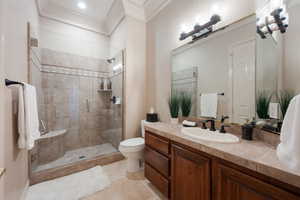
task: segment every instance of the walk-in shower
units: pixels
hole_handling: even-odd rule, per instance
[[[30,54],[30,70],[31,84],[37,87],[38,101],[38,107],[42,137],[36,141],[35,147],[30,152],[30,171],[33,183],[39,182],[49,178],[64,175],[63,171],[69,173],[89,167],[103,162],[109,162],[123,158],[118,151],[118,146],[123,137],[123,93],[124,65],[123,52],[118,53],[113,59],[114,61],[109,63],[106,59],[102,59],[68,53],[40,47],[31,47]]]

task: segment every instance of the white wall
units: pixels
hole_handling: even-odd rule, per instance
[[[121,51],[125,49],[125,85],[122,86],[125,87],[125,98],[123,102],[125,105],[125,138],[130,138],[135,137],[140,135],[140,124],[141,120],[145,118],[146,87],[146,27],[145,22],[140,21],[130,16],[126,16],[126,17],[122,22],[116,29],[111,36],[110,43],[110,56],[113,57],[117,56]]]
[[[44,18],[41,18],[41,22],[40,33],[41,36],[40,41],[40,48],[46,48],[57,51],[67,53],[95,58],[103,59],[107,59],[109,56],[109,37],[96,33],[65,24]]]
[[[30,22],[34,28],[38,28],[39,24],[38,18],[38,14],[36,9],[34,0],[1,0],[0,5],[0,37],[1,35],[0,74],[1,81],[0,88],[0,102],[1,106],[0,127],[0,167],[6,167],[6,174],[0,179],[0,199],[11,200],[19,200],[28,181],[28,151],[17,149],[17,119],[13,111],[13,101],[16,101],[14,90],[3,86],[3,78],[8,78],[12,80],[27,82],[27,22]]]
[[[198,0],[191,0],[188,2],[180,0],[173,0],[161,13],[147,23],[147,101],[148,99],[147,109],[151,106],[155,106],[156,110],[158,110],[160,117],[163,121],[169,121],[169,112],[167,102],[170,93],[171,83],[171,60],[170,56],[172,49],[173,49],[188,41],[180,42],[179,37],[181,30],[181,25],[186,24],[192,26],[195,22],[195,18],[200,14],[202,15],[201,19],[205,19],[209,18],[210,9],[215,1],[207,0],[200,1]],[[226,25],[255,12],[255,2],[252,0],[239,1],[241,0],[224,0],[224,9],[223,21],[218,26],[222,26]]]
[[[0,1],[0,80],[3,81],[5,77],[5,70],[4,66],[5,66],[4,60],[5,56],[5,52],[4,48],[5,42],[4,44],[5,35],[4,31],[6,18],[5,14],[5,6],[4,1]],[[5,114],[4,112],[0,112],[0,125],[1,123],[0,130],[0,168],[4,168],[5,166],[5,148],[4,150],[5,143],[5,139],[4,141],[5,135],[4,133],[5,131],[4,125],[5,121]],[[4,180],[0,177],[0,199],[4,199],[5,185],[5,184]],[[0,111],[4,110],[5,106],[5,102],[4,98],[2,98],[0,98]],[[0,93],[1,97],[4,93],[5,95],[5,86],[2,84],[0,84]]]
[[[286,34],[282,37],[284,37],[284,44],[283,77],[283,89],[288,89],[293,90],[297,93],[296,94],[300,93],[299,75],[300,73],[300,58],[299,54],[300,50],[300,39],[299,35],[300,29],[300,20],[299,22],[300,16],[300,5],[297,5],[292,8],[289,9],[290,18],[290,22],[289,27]]]
[[[113,57],[120,53],[120,51],[124,50],[126,47],[126,42],[127,32],[126,34],[127,26],[126,19],[124,19],[118,26],[112,34],[110,38],[110,43],[109,52],[110,57]]]
[[[145,23],[129,16],[127,16],[126,19],[127,28],[126,29],[126,60],[125,83],[125,100],[126,104],[125,111],[125,138],[130,138],[134,137],[139,136],[141,132],[140,125],[141,120],[145,119],[146,93],[146,27]]]

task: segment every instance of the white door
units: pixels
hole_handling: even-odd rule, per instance
[[[233,117],[232,121],[235,123],[244,123],[246,119],[252,119],[255,115],[255,40],[247,40],[249,41],[242,42],[232,46],[231,54],[232,72],[232,117]]]

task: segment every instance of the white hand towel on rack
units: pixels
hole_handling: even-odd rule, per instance
[[[295,97],[291,101],[284,119],[280,137],[281,143],[278,145],[277,150],[277,155],[280,161],[285,165],[293,170],[299,171],[300,173],[300,95],[299,95]]]
[[[18,142],[19,148],[23,149],[27,149],[29,150],[33,148],[35,140],[39,138],[40,137],[39,126],[38,112],[37,103],[37,98],[36,91],[35,87],[25,83],[23,83],[24,85],[20,87],[19,88],[19,101],[18,122],[18,127],[19,137]]]
[[[216,93],[209,93],[205,94],[201,94],[201,106],[200,104],[201,112],[201,117],[207,117],[216,118],[217,116],[218,98],[218,94]]]

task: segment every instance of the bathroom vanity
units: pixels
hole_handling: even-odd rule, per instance
[[[276,151],[274,147],[261,141],[246,141],[242,140],[238,143],[234,144],[226,144],[207,142],[196,140],[182,134],[180,126],[161,123],[148,124],[145,127],[146,131],[145,140],[146,145],[145,156],[145,176],[152,184],[168,198],[174,200],[272,200],[300,200],[300,173],[291,171],[280,164],[276,156]]]

